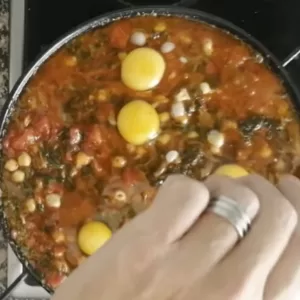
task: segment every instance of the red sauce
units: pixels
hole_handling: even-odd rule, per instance
[[[11,228],[17,233],[16,240],[20,245],[30,249],[27,256],[36,269],[43,274],[47,283],[54,288],[86,257],[77,246],[77,231],[86,221],[99,220],[107,224],[113,232],[151,204],[157,188],[170,173],[178,172],[202,180],[222,164],[235,161],[251,172],[257,172],[275,182],[280,174],[294,172],[299,164],[300,145],[298,120],[291,105],[290,99],[280,81],[259,59],[252,49],[239,40],[220,30],[203,24],[176,18],[143,17],[123,20],[80,36],[64,47],[46,62],[33,78],[20,98],[3,143],[3,160],[16,159],[24,152],[32,159],[28,165],[20,163],[19,170],[25,174],[23,180],[13,180],[13,166],[3,168],[5,208]],[[142,99],[153,105],[159,114],[164,113],[169,114],[175,98],[182,89],[189,94],[190,100],[184,102],[188,117],[186,124],[170,118],[161,123],[161,134],[150,143],[140,146],[129,145],[120,135],[116,126],[116,117],[123,106],[133,99]],[[137,29],[143,32],[147,39],[147,46],[159,51],[162,44],[167,41],[174,42],[175,48],[172,52],[163,54],[166,65],[164,76],[159,85],[152,90],[139,92],[130,89],[123,84],[120,77],[121,57],[137,47],[130,42],[131,35]],[[207,135],[212,130],[217,130],[224,138],[224,144],[217,149],[208,142]],[[180,162],[167,164],[165,154],[172,149],[179,152]],[[47,205],[47,198],[50,194],[61,199],[59,204]],[[122,191],[126,198],[121,201],[115,196],[117,191]],[[204,49],[207,41],[212,44],[211,54]],[[199,85],[204,82],[210,89],[206,94]],[[165,26],[165,30],[154,31],[159,22]],[[30,198],[34,206],[28,205]]]

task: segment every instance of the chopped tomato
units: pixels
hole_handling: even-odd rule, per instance
[[[8,134],[4,140],[3,144],[4,148],[4,152],[9,156],[13,156],[22,151],[27,151],[28,147],[41,139],[45,140],[49,140],[56,136],[59,130],[60,124],[55,124],[51,127],[49,119],[46,115],[42,117],[37,119],[36,122],[32,122],[32,126],[28,127],[22,131],[15,129],[11,129]]]
[[[40,139],[45,140],[55,140],[58,136],[58,134],[64,125],[61,122],[53,120],[54,119],[49,116],[38,115],[32,123],[32,129],[33,127],[35,133],[39,136]]]
[[[127,44],[129,40],[132,29],[130,24],[128,21],[118,22],[115,26],[114,25],[110,33],[110,42],[111,46],[115,48],[122,49],[126,48]]]
[[[45,281],[46,279],[46,283],[54,289],[58,287],[64,280],[67,277],[64,275],[60,274],[57,272],[50,274],[46,275]]]
[[[89,221],[103,221],[113,233],[152,204],[158,188],[170,172],[181,172],[201,181],[223,164],[236,163],[250,171],[264,176],[274,184],[282,174],[294,172],[300,178],[300,124],[290,101],[289,93],[269,68],[259,60],[247,44],[215,28],[178,18],[126,18],[79,36],[70,44],[49,59],[26,86],[10,119],[3,141],[3,197],[5,213],[11,221],[11,235],[17,244],[29,250],[26,256],[36,270],[53,289],[86,258],[77,245],[78,230]],[[160,118],[160,130],[156,141],[135,146],[128,144],[119,131],[118,113],[127,103],[136,100],[142,100],[154,106]],[[132,50],[140,47],[148,47],[162,54],[163,60],[154,88],[145,87],[138,91],[124,84],[120,71]],[[207,135],[212,130],[217,130],[226,141],[221,148],[211,147]],[[173,151],[183,154],[179,163],[166,166],[166,158]],[[137,38],[134,42],[132,34],[137,30],[146,34],[146,40]],[[148,133],[158,131],[151,118]],[[173,107],[173,101],[182,102],[183,107]],[[174,43],[175,47],[163,45],[167,41]],[[139,121],[134,126],[144,131]],[[55,197],[61,199],[54,203]]]
[[[69,192],[64,194],[63,199],[62,205],[59,212],[59,222],[62,227],[69,227],[78,225],[92,215],[95,211],[95,207],[90,199],[86,199],[78,193],[74,192]]]
[[[119,149],[121,152],[124,147],[125,143],[122,139],[118,132],[116,132],[114,128],[110,128],[104,125],[89,125],[86,129],[84,133],[84,141],[82,147],[82,149],[86,154],[93,155],[96,153],[100,154],[101,158],[107,159],[111,153],[112,149]]]
[[[3,144],[4,151],[8,156],[12,156],[16,154],[14,153],[17,152],[26,151],[29,145],[33,144],[38,138],[32,128],[27,128],[29,129],[25,129],[23,132],[19,132],[16,130],[11,130],[7,136],[5,138]]]
[[[49,118],[46,116],[44,116],[38,120],[33,126],[34,129],[37,134],[42,137],[49,137],[51,130]]]
[[[102,135],[100,126],[96,125],[93,125],[87,130],[86,135],[86,142],[90,144],[97,145],[101,145],[103,141],[103,137]]]

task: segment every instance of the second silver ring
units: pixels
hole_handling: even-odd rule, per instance
[[[222,195],[211,199],[209,206],[208,206],[206,211],[211,212],[225,219],[234,227],[237,232],[240,240],[244,237],[250,229],[251,224],[251,220],[242,207],[234,200],[228,197]]]

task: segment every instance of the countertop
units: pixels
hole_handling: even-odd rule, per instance
[[[8,40],[9,34],[8,30],[9,16],[9,0],[0,0],[0,110],[7,98],[8,92]],[[0,292],[1,294],[6,287],[7,261],[7,245],[4,240],[2,232],[0,230]]]

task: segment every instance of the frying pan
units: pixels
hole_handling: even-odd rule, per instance
[[[144,7],[125,9],[105,14],[91,20],[77,27],[63,36],[50,46],[48,50],[41,55],[31,66],[17,82],[3,108],[0,118],[0,140],[1,144],[14,109],[18,102],[19,97],[30,80],[47,60],[71,40],[91,30],[105,26],[117,20],[127,18],[138,16],[174,16],[209,24],[219,28],[232,34],[249,45],[264,58],[265,63],[282,81],[295,106],[296,110],[300,111],[300,96],[295,85],[289,77],[281,63],[276,59],[272,53],[268,50],[258,41],[245,31],[227,21],[213,15],[199,11],[180,7],[168,6],[158,6],[154,7]],[[28,261],[21,251],[17,244],[11,236],[11,232],[6,215],[3,209],[3,204],[1,200],[0,209],[0,221],[5,237],[19,260],[23,266],[23,272],[0,297],[0,299],[6,299],[13,289],[29,275],[30,275],[46,290],[52,295],[53,289],[46,285],[41,276]],[[283,65],[290,61],[287,60]]]

